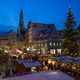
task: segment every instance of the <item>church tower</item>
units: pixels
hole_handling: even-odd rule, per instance
[[[19,24],[17,32],[17,38],[18,44],[23,45],[24,44],[25,45],[24,41],[25,43],[25,36],[26,30],[24,26],[24,18],[22,8],[20,12]]]

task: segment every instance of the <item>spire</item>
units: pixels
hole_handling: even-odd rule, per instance
[[[28,23],[30,23],[28,24],[32,23],[30,19]]]
[[[33,22],[29,19],[28,26],[29,29],[31,23]]]
[[[28,24],[30,24],[32,22],[29,16],[29,20]]]
[[[21,8],[20,14],[19,25],[20,29],[24,29],[24,18],[22,9]]]
[[[24,26],[24,19],[23,14],[23,10],[21,9],[20,13],[19,24],[17,32],[17,37],[18,37],[22,36],[25,41],[25,36],[26,30]]]

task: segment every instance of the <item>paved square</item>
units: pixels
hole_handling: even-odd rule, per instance
[[[9,80],[76,80],[62,72],[57,70],[52,70],[54,71],[45,71],[31,74],[19,76],[14,77],[6,79]],[[0,80],[1,80],[1,79],[0,78]]]

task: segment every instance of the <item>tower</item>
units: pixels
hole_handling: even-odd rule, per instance
[[[26,30],[24,26],[24,18],[22,8],[20,12],[19,24],[17,32],[17,40],[19,44],[20,42],[20,45],[26,44],[24,43],[25,41],[25,36]]]

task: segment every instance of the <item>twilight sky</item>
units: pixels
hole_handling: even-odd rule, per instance
[[[17,30],[18,25],[19,21],[19,16],[21,7],[23,9],[24,17],[24,21],[26,28],[27,26],[27,24],[29,20],[33,22],[47,23],[51,23],[55,24],[57,29],[62,29],[64,26],[64,22],[66,18],[67,10],[68,12],[69,5],[71,5],[72,9],[74,15],[76,20],[77,20],[78,24],[80,24],[80,0],[0,0],[0,25],[10,25],[10,27],[4,27],[6,28],[5,30],[9,28],[9,29],[13,28],[11,29]]]

